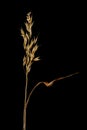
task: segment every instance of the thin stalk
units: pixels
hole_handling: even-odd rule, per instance
[[[35,89],[41,84],[45,82],[38,82],[33,88],[29,94],[26,102],[26,108],[27,108],[30,98]]]
[[[26,79],[25,90],[24,103],[23,118],[23,130],[26,130],[26,111],[27,107],[26,106],[27,96],[27,92],[28,80],[28,74],[26,72]]]

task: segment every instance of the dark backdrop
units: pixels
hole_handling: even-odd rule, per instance
[[[22,65],[22,61],[24,53],[23,46],[23,41],[20,35],[20,29],[24,24],[26,15],[30,10],[32,13],[34,22],[33,31],[33,35],[38,36],[38,40],[39,48],[37,54],[41,56],[41,61],[33,64],[29,77],[29,91],[37,82],[42,81],[50,81],[56,78],[61,76],[65,76],[72,73],[79,72],[81,67],[80,65],[81,53],[80,55],[81,49],[82,40],[81,29],[82,29],[81,24],[81,8],[80,3],[70,2],[71,3],[65,2],[60,2],[52,1],[46,2],[48,1],[20,0],[16,0],[18,1],[7,2],[6,7],[2,6],[7,10],[3,14],[3,18],[4,28],[2,32],[3,36],[3,40],[5,44],[3,44],[4,52],[5,52],[3,60],[5,73],[6,82],[3,83],[7,86],[5,90],[6,96],[5,100],[7,108],[5,110],[7,115],[5,118],[6,122],[9,118],[8,128],[11,129],[15,128],[17,130],[22,130],[22,120],[23,108],[24,94],[25,76]],[[31,130],[40,129],[48,129],[52,128],[53,130],[58,129],[69,129],[80,128],[82,124],[81,119],[82,112],[80,108],[82,101],[82,94],[80,86],[81,80],[81,73],[77,75],[55,83],[51,88],[47,88],[43,85],[41,85],[36,89],[31,98],[30,103],[27,110],[27,128]]]

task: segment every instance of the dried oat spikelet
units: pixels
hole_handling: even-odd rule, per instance
[[[23,29],[22,27],[21,30],[21,36],[22,36],[24,41],[23,42],[23,47],[25,51],[25,54],[23,60],[23,66],[24,66],[26,70],[25,70],[27,74],[30,72],[32,63],[35,61],[39,61],[40,60],[39,57],[35,57],[35,54],[38,49],[37,40],[38,39],[34,37],[33,39],[32,36],[32,28],[33,24],[31,12],[29,12],[26,17],[25,27],[26,29],[26,33]]]

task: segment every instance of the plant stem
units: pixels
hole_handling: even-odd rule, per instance
[[[26,79],[25,90],[24,103],[23,118],[23,130],[26,130],[26,108],[27,110],[26,104],[27,96],[27,92],[28,80],[28,74],[26,72]]]
[[[35,89],[41,84],[45,82],[38,82],[33,88],[29,94],[28,97],[26,101],[26,108],[27,108],[30,98]]]
[[[60,77],[55,79],[50,82],[46,82],[42,81],[43,82],[38,82],[33,88],[29,94],[30,95],[27,95],[27,91],[28,81],[28,74],[26,71],[26,80],[25,91],[24,104],[23,118],[23,130],[26,130],[26,112],[28,104],[30,100],[30,98],[35,89],[41,84],[43,84],[47,87],[51,87],[56,81],[62,80],[66,78],[71,77],[77,74],[79,74],[79,72],[74,73],[66,76]]]

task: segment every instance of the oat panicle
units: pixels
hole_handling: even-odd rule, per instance
[[[33,25],[32,16],[31,12],[29,12],[26,17],[25,28],[26,26],[26,33],[23,29],[22,27],[21,30],[21,35],[23,38],[23,46],[25,53],[23,60],[23,67],[24,67],[27,74],[30,72],[32,63],[35,61],[39,61],[40,59],[40,58],[35,56],[36,51],[37,51],[39,46],[38,46],[37,42],[38,38],[37,37],[35,38],[36,37],[32,38],[32,27]]]

